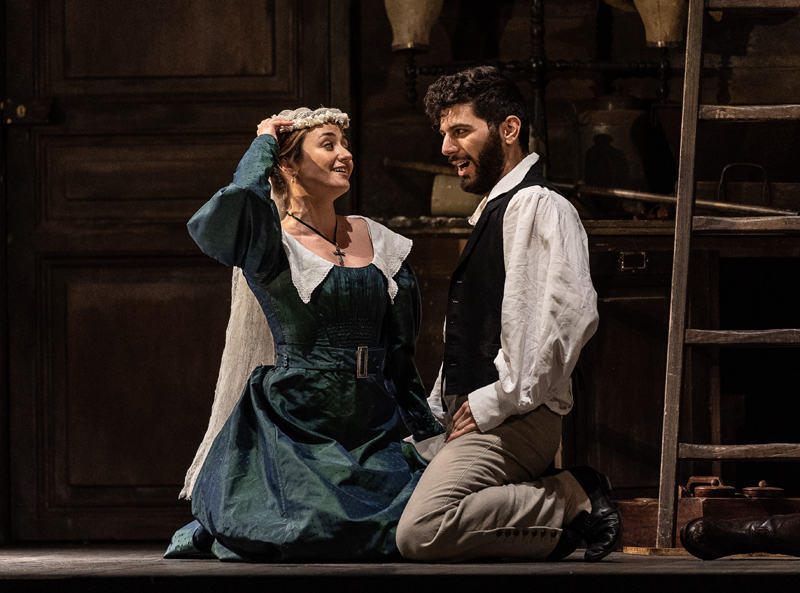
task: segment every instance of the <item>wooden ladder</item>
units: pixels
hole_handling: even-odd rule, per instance
[[[792,234],[800,232],[800,216],[747,218],[704,217],[694,216],[695,168],[696,141],[698,120],[753,122],[800,119],[800,105],[699,105],[700,80],[703,64],[702,39],[705,10],[741,9],[800,8],[800,0],[690,0],[689,5],[676,215],[667,362],[658,519],[656,544],[658,548],[674,548],[677,510],[677,469],[679,460],[800,460],[800,444],[724,445],[699,445],[678,442],[684,359],[686,348],[703,345],[800,346],[800,329],[781,329],[752,331],[687,329],[687,286],[692,234]]]

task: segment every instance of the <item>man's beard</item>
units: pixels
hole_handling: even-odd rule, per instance
[[[499,130],[490,128],[488,139],[473,163],[475,167],[475,175],[473,179],[462,177],[460,181],[460,186],[463,191],[480,195],[488,194],[501,177],[505,166],[504,155]]]

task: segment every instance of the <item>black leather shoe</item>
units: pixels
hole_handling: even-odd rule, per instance
[[[689,522],[681,529],[680,536],[684,548],[696,557],[706,560],[711,560],[735,554],[766,553],[800,556],[800,514],[789,514],[757,519],[718,519],[703,517]]]
[[[578,533],[587,544],[584,559],[590,562],[598,561],[614,551],[622,536],[622,521],[618,511],[611,502],[608,495],[611,489],[610,482],[606,476],[589,467],[578,467],[568,469],[590,499],[592,509],[590,514],[583,510],[566,528]]]

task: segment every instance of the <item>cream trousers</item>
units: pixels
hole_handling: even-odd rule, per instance
[[[555,476],[539,478],[555,457],[561,439],[561,417],[544,405],[527,414],[512,417],[499,426],[486,432],[468,433],[446,444],[444,434],[423,442],[418,448],[423,455],[432,459],[408,503],[397,528],[397,545],[404,558],[420,561],[457,562],[478,558],[496,557],[544,559],[552,552],[559,540],[565,517],[582,493],[578,484],[567,472]]]

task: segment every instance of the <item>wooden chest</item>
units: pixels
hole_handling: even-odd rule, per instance
[[[730,498],[710,497],[688,497],[679,499],[675,547],[682,547],[679,535],[681,528],[693,519],[701,517],[726,518],[760,518],[780,514],[800,513],[800,498],[748,498],[740,496]],[[658,499],[648,498],[631,500],[614,501],[621,514],[623,526],[623,535],[617,549],[621,551],[623,547],[655,547],[658,506]]]

